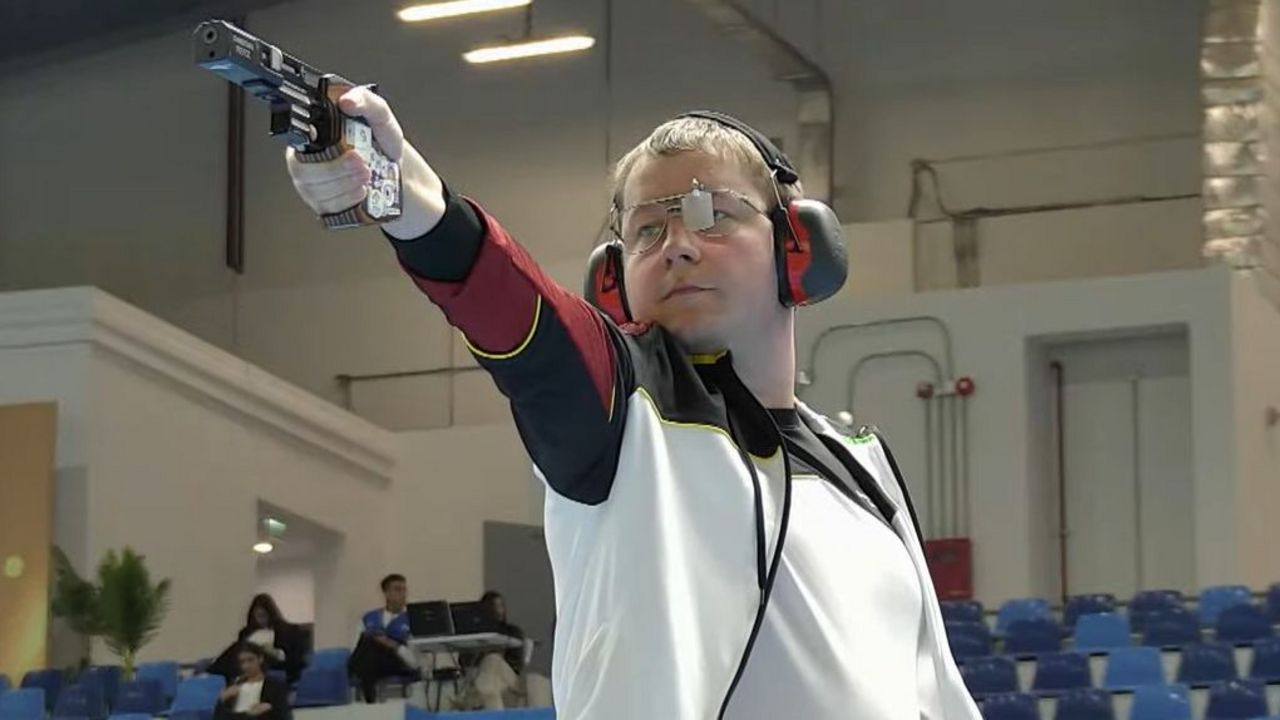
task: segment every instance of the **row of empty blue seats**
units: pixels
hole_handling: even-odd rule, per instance
[[[1070,633],[1073,648],[1080,651],[1101,652],[1134,644],[1134,630],[1127,616],[1111,613],[1100,613],[1081,616]],[[1040,617],[1013,621],[1003,637],[1002,652],[1015,655],[1030,655],[1061,650],[1068,631],[1053,618]],[[1144,628],[1138,638],[1141,644],[1157,647],[1175,647],[1202,642],[1206,638],[1196,617],[1183,607],[1155,612],[1147,618]],[[1213,631],[1213,638],[1220,642],[1235,644],[1251,644],[1277,637],[1272,621],[1263,609],[1254,605],[1237,605],[1224,610],[1217,618]],[[992,654],[996,639],[985,623],[966,621],[946,622],[947,635],[957,659]]]
[[[1216,684],[1210,687],[1205,720],[1245,720],[1269,718],[1270,707],[1262,684],[1236,680]],[[1133,694],[1128,720],[1192,720],[1193,716],[1188,687],[1184,685],[1154,685],[1137,688]],[[1063,694],[1057,698],[1051,718],[1055,720],[1118,720],[1111,694],[1099,689],[1076,689]],[[987,697],[981,701],[980,708],[985,720],[1041,720],[1040,701],[1036,696],[1023,693],[1011,693]]]
[[[134,697],[140,693],[148,697],[154,695],[162,699],[164,708],[175,698],[180,678],[179,664],[175,662],[141,663],[135,670],[135,680],[131,683],[121,683],[121,668],[114,666],[93,666],[85,669],[77,680],[76,685],[95,698],[100,696],[101,703],[114,708],[123,692],[125,703],[135,702]],[[21,688],[38,688],[43,690],[47,709],[52,711],[61,695],[65,681],[64,673],[59,670],[41,670],[27,673],[21,684]],[[6,687],[6,683],[0,683],[0,688]]]
[[[164,699],[162,683],[154,679],[140,679],[119,683],[113,702],[109,702],[101,684],[84,680],[63,688],[57,680],[56,691],[50,692],[37,681],[24,687],[0,692],[0,720],[43,719],[47,711],[55,718],[78,718],[92,720],[107,718],[109,712],[117,714],[137,714],[147,717],[159,714],[168,714],[174,718],[188,712],[203,716],[211,715],[226,683],[222,676],[203,676],[184,680],[177,684],[172,702]],[[46,679],[59,671],[43,671],[36,680]]]
[[[1061,621],[1064,627],[1073,629],[1079,617],[1099,613],[1118,613],[1125,610],[1134,628],[1140,631],[1151,614],[1174,609],[1191,609],[1192,601],[1177,590],[1162,589],[1141,591],[1135,594],[1123,608],[1115,595],[1106,593],[1076,595],[1068,598],[1062,609]],[[1215,625],[1220,614],[1229,607],[1253,604],[1253,593],[1248,587],[1241,585],[1223,585],[1205,588],[1195,600],[1195,614],[1202,626],[1211,627]],[[1002,637],[1014,621],[1055,617],[1050,602],[1043,598],[1020,598],[1004,602],[996,613],[994,633]],[[949,601],[942,603],[943,618],[949,621],[986,622],[986,610],[979,601]],[[1265,594],[1262,607],[1273,622],[1280,622],[1280,581],[1270,586]]]
[[[1099,686],[1104,689],[1123,691],[1149,685],[1161,685],[1171,682],[1193,685],[1203,685],[1240,678],[1234,648],[1218,644],[1187,645],[1181,652],[1181,659],[1172,677],[1167,677],[1161,652],[1157,648],[1143,647],[1118,648],[1108,653]],[[1068,652],[1042,655],[1035,661],[1034,675],[1029,689],[1033,692],[1047,695],[1073,689],[1094,687],[1093,674],[1089,657],[1083,653]],[[961,666],[962,675],[971,693],[977,696],[1020,691],[1017,660],[1009,656],[990,656],[970,659]],[[1268,648],[1256,649],[1245,674],[1246,679],[1267,683],[1280,683],[1280,644],[1272,640]]]

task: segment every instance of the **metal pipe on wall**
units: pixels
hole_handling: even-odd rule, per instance
[[[940,384],[942,379],[941,369],[936,359],[926,351],[914,350],[894,350],[867,354],[859,358],[850,369],[847,378],[846,408],[852,413],[854,409],[855,396],[857,377],[861,370],[868,362],[885,359],[900,357],[919,357],[927,360],[934,372],[934,385]]]
[[[944,394],[938,397],[939,406],[940,424],[939,450],[940,458],[939,511],[939,537],[950,537],[951,531],[950,487],[952,482],[952,470],[949,460],[951,455],[950,446],[952,439],[950,431],[949,414],[950,398]]]
[[[850,369],[847,378],[846,409],[853,415],[855,408],[858,375],[869,362],[893,358],[912,357],[922,358],[928,362],[933,371],[933,383],[936,388],[942,381],[941,368],[936,358],[924,351],[914,349],[889,351],[868,354],[859,358]],[[930,416],[930,400],[925,398],[926,475],[925,479],[926,497],[932,498],[935,483],[931,441]],[[934,512],[930,500],[930,516]]]
[[[1060,586],[1064,604],[1069,596],[1068,561],[1068,537],[1066,495],[1064,410],[1063,405],[1065,372],[1061,362],[1055,360],[1050,362],[1050,369],[1054,374],[1055,432],[1057,459],[1058,499],[1058,532],[1060,547]]]
[[[1130,379],[1131,395],[1133,453],[1133,466],[1134,524],[1135,538],[1134,542],[1135,564],[1135,575],[1138,589],[1145,588],[1144,567],[1144,552],[1142,514],[1142,496],[1141,429],[1140,384],[1143,377],[1138,373]]]
[[[968,415],[967,399],[962,399],[958,412],[951,402],[936,395],[926,400],[926,491],[929,507],[924,526],[930,537],[949,533],[968,532],[971,517],[968,433],[967,429]],[[901,325],[925,323],[935,326],[942,338],[943,349],[942,372],[953,381],[955,376],[953,340],[948,325],[937,316],[919,315],[834,325],[822,330],[811,344],[806,368],[799,373],[797,395],[803,399],[816,380],[817,355],[823,343],[834,334]],[[859,366],[850,370],[848,402],[847,407],[851,413],[856,396],[855,379]],[[939,362],[924,351],[916,351],[928,357],[936,367]],[[957,424],[965,424],[964,428],[957,431]],[[959,490],[952,486],[961,483]]]
[[[958,420],[960,399],[958,395],[949,395],[950,423],[952,462],[951,504],[950,508],[952,516],[951,537],[957,537],[960,532],[960,457]]]
[[[806,381],[796,392],[802,397],[816,380],[816,363],[817,353],[822,343],[834,333],[853,331],[882,327],[919,323],[928,323],[937,327],[943,337],[944,371],[949,378],[954,375],[953,349],[951,336],[948,328],[942,320],[933,316],[909,316],[903,317],[834,325],[821,331],[810,346],[808,364],[802,372]]]
[[[924,429],[926,472],[926,487],[925,494],[927,511],[924,523],[926,538],[934,538],[934,512],[933,501],[934,487],[933,416],[933,401],[932,396],[922,397],[925,415]]]
[[[938,495],[937,499],[938,513],[938,537],[946,537],[950,534],[949,520],[950,514],[948,506],[949,495],[948,488],[950,483],[949,450],[949,437],[947,417],[948,399],[944,394],[935,398],[938,405],[939,431],[937,447],[939,459],[938,478]]]
[[[971,532],[971,517],[972,503],[970,495],[971,482],[970,467],[970,453],[968,429],[969,407],[969,396],[961,396],[960,401],[961,408],[960,425],[960,443],[962,458],[960,466],[961,479],[960,484],[960,492],[962,500],[962,522],[959,532],[960,536],[969,537]]]

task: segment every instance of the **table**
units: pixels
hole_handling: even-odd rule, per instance
[[[437,682],[435,710],[440,710],[440,704],[443,678],[435,678],[438,654],[449,654],[455,667],[459,666],[458,654],[465,652],[476,653],[498,652],[525,647],[523,640],[495,632],[443,636],[410,638],[407,646],[419,655],[431,655],[430,671],[423,676],[429,682]],[[460,667],[457,676],[453,678],[455,694],[465,695],[474,682],[474,673],[463,672]]]
[[[410,648],[419,653],[499,651],[523,647],[525,641],[495,632],[432,637],[412,638],[408,644]]]

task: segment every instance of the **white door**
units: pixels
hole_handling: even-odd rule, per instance
[[[1138,590],[1167,587],[1191,591],[1194,577],[1190,397],[1185,334],[1078,343],[1053,347],[1049,354],[1063,364],[1065,378],[1062,405],[1067,544],[1068,593],[1110,592],[1125,599]]]

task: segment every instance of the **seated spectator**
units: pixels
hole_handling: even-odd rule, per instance
[[[504,709],[508,707],[524,707],[527,701],[524,679],[524,645],[501,652],[491,652],[483,655],[467,654],[460,659],[463,667],[472,668],[476,672],[472,695],[464,703],[472,709]],[[496,626],[499,633],[524,641],[525,635],[522,629],[509,622],[505,601],[502,595],[495,591],[487,591],[480,600],[489,612],[490,619]]]
[[[208,673],[222,675],[230,684],[240,673],[237,663],[237,653],[241,644],[250,643],[262,648],[266,661],[266,670],[284,670],[290,685],[296,682],[305,665],[301,643],[301,629],[286,621],[273,598],[267,594],[259,594],[253,598],[247,612],[245,625],[239,631],[237,641],[229,646],[210,666]]]
[[[384,597],[384,607],[369,611],[363,617],[356,646],[352,653],[348,667],[351,676],[357,680],[367,704],[377,702],[376,691],[378,681],[384,678],[412,676],[416,674],[417,659],[407,644],[411,636],[406,609],[407,583],[403,575],[393,574],[383,579],[380,584]]]
[[[292,720],[292,712],[289,701],[289,688],[282,680],[265,676],[265,655],[261,645],[246,642],[236,648],[236,656],[239,672],[232,683],[222,692],[215,713],[215,720],[245,720],[251,718],[263,720]]]

